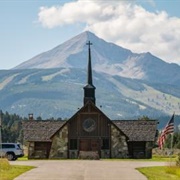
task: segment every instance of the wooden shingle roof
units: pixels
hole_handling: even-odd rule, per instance
[[[157,121],[155,120],[113,120],[112,123],[114,124],[128,137],[129,141],[154,141],[156,136],[157,130]],[[51,137],[68,121],[54,120],[29,120],[27,121],[23,121],[22,123],[24,135],[24,140],[29,141],[42,141],[46,142],[51,141]]]
[[[157,130],[157,125],[158,121],[154,120],[113,120],[112,122],[125,134],[126,134],[129,139],[129,141],[154,141],[156,136]]]
[[[25,121],[22,121],[22,126],[24,134],[24,140],[29,141],[42,141],[46,142],[51,141],[50,137],[59,129],[64,125],[66,121],[56,120],[29,120]]]

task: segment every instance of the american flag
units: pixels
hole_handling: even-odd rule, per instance
[[[158,140],[159,147],[161,150],[165,142],[167,135],[173,133],[174,131],[174,113],[171,118],[163,130]]]

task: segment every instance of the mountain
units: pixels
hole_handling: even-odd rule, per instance
[[[147,80],[151,82],[165,83],[168,82],[171,84],[176,84],[180,83],[180,67],[176,64],[171,64],[167,63],[155,56],[148,52],[139,54],[133,53],[129,50],[116,45],[112,43],[107,42],[88,31],[86,31],[56,47],[49,51],[42,53],[23,63],[14,68],[17,69],[29,69],[38,68],[42,69],[51,68],[63,68],[61,67],[70,68],[82,68],[84,69],[87,65],[87,51],[88,49],[86,45],[87,41],[89,40],[93,43],[92,50],[93,69],[98,72],[102,72],[107,74],[136,79]]]
[[[102,108],[102,111],[111,119],[131,119],[146,116],[153,118],[157,118],[161,116],[170,116],[175,111],[178,115],[180,106],[180,66],[176,64],[169,64],[148,52],[139,54],[111,43],[105,41],[99,38],[90,32],[85,32],[46,52],[42,53],[10,70],[0,70],[0,109],[12,113],[16,113],[22,116],[26,116],[30,113],[34,113],[35,117],[40,116],[44,118],[56,117],[69,118],[83,105],[83,88],[86,83],[86,73],[88,50],[86,43],[89,39],[93,44],[91,47],[93,71],[93,81],[96,88],[96,98],[97,106]]]

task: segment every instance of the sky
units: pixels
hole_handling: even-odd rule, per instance
[[[101,38],[109,42],[111,42],[137,53],[150,52],[154,55],[169,63],[176,63],[180,65],[180,13],[179,9],[180,5],[180,0],[25,0],[0,0],[0,69],[10,69],[29,59],[41,53],[49,50],[59,45],[73,37],[87,30],[92,32]]]

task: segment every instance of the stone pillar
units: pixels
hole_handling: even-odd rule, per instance
[[[35,154],[35,149],[34,151],[35,143],[33,142],[28,142],[28,159],[30,159],[34,158]]]
[[[111,125],[111,154],[112,158],[127,158],[128,156],[128,146],[126,140],[126,136],[122,134],[123,133],[119,130],[113,125]]]
[[[67,125],[63,127],[60,131],[55,134],[52,140],[52,144],[50,152],[50,156],[48,157],[53,158],[61,158],[61,159],[69,157],[67,156],[68,150],[68,130]]]

